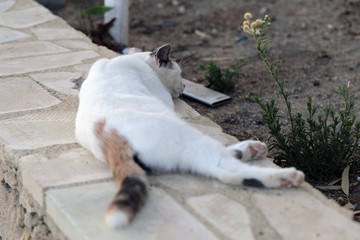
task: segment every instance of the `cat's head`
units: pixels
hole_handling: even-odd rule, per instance
[[[155,71],[157,75],[169,92],[174,98],[180,96],[184,89],[184,85],[182,81],[181,73],[181,69],[179,65],[170,59],[171,46],[169,43],[158,48],[152,52],[140,53],[145,55],[145,62],[150,65],[151,68]],[[128,54],[133,54],[137,52],[132,49]]]

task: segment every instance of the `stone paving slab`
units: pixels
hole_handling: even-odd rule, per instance
[[[74,70],[77,71],[82,72],[83,76],[83,77],[85,80],[87,76],[90,69],[92,65],[93,64],[80,64],[82,65],[78,65],[74,66]]]
[[[26,156],[20,159],[20,163],[19,164],[22,175],[22,180],[23,186],[27,188],[37,202],[42,206],[44,201],[43,197],[46,190],[50,188],[54,188],[59,187],[106,180],[112,180],[112,175],[108,166],[104,163],[97,160],[87,151],[81,148],[67,150],[54,158],[49,158],[41,154],[35,154]]]
[[[28,36],[30,35],[21,32],[4,27],[0,27],[0,43],[4,43],[13,41],[22,39],[30,37]]]
[[[277,190],[261,192],[255,195],[253,199],[256,205],[262,212],[269,222],[281,235],[285,239],[301,240],[306,239],[332,240],[347,239],[360,239],[360,228],[359,224],[348,220],[348,218],[338,213],[336,206],[327,206],[317,199],[308,194],[293,188],[292,190],[286,191],[281,191]],[[275,204],[271,204],[269,207],[269,203],[277,203]],[[302,232],[298,232],[300,228]]]
[[[203,117],[183,101],[179,99],[178,99],[174,101],[175,105],[175,110],[178,115],[184,120],[188,122],[191,125],[195,127],[199,130],[215,138],[219,141],[226,145],[227,145],[238,142],[238,140],[234,137],[223,133],[220,126],[211,121],[207,118]]]
[[[187,202],[193,209],[196,212],[202,216],[202,218],[209,222],[217,229],[230,239],[235,240],[239,239],[239,235],[243,239],[251,240],[255,238],[254,237],[252,232],[250,218],[245,207],[238,203],[220,194],[213,194],[209,195],[188,198]]]
[[[70,95],[77,96],[79,92],[77,89],[73,89],[76,87],[75,81],[81,78],[82,74],[77,72],[73,73],[74,72],[47,72],[49,73],[32,74],[30,75],[33,79],[49,88],[67,95]]]
[[[22,29],[37,25],[43,23],[47,22],[56,18],[55,16],[51,14],[48,10],[42,7],[32,7],[34,8],[30,8],[23,10],[16,11],[6,12],[0,15],[0,26],[6,26],[12,28],[18,29]]]
[[[6,1],[0,2],[0,14],[7,11],[9,9],[15,4],[15,1],[13,0],[10,0]]]
[[[82,51],[78,52],[73,52],[53,55],[45,56],[41,56],[25,58],[6,60],[0,60],[0,76],[7,76],[17,74],[29,73],[39,71],[58,68],[77,64],[81,64],[83,60],[91,59],[99,56],[99,54],[93,51]]]
[[[170,239],[175,240],[196,240],[201,239],[214,240],[219,239],[209,231],[206,227],[190,214],[161,189],[155,187],[151,188],[147,203],[129,227],[121,230],[111,230],[106,227],[104,221],[104,214],[109,204],[116,193],[117,189],[113,182],[106,182],[97,184],[80,186],[69,189],[56,189],[48,191],[46,197],[46,203],[50,217],[56,220],[59,227],[69,239],[105,239],[110,240],[114,239],[135,240],[166,240]],[[91,218],[88,217],[91,213]]]
[[[72,111],[53,111],[51,112],[47,112],[35,113],[14,118],[0,121],[0,142],[15,150],[20,150],[33,149],[62,144],[76,143],[74,131],[74,124],[76,112]]]
[[[36,41],[32,42],[10,43],[0,45],[0,60],[12,58],[18,58],[43,55],[60,53],[69,52],[70,50],[52,43],[43,41]]]
[[[22,77],[18,78],[14,78],[0,79],[0,88],[2,93],[0,95],[0,114],[22,111],[40,109],[49,107],[60,103],[61,101],[56,98],[52,96],[32,80],[26,77]]]
[[[34,28],[30,30],[36,35],[36,37],[40,40],[50,40],[69,39],[83,39],[85,35],[71,28],[56,28],[58,29],[50,28],[42,28],[38,27],[40,28]]]
[[[88,41],[72,39],[73,40],[64,40],[56,41],[55,43],[58,45],[62,46],[66,48],[69,48],[77,50],[92,50],[96,49],[96,46],[90,42]]]

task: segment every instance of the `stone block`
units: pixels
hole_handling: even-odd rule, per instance
[[[74,70],[77,71],[82,72],[82,75],[84,79],[86,79],[88,75],[90,69],[92,65],[93,64],[80,64],[82,65],[78,65],[74,66]]]
[[[47,73],[33,74],[30,75],[33,79],[49,88],[67,95],[78,95],[79,90],[73,89],[76,88],[76,84],[77,83],[73,82],[82,77],[82,73],[62,72],[51,72]]]
[[[0,142],[4,144],[11,149],[20,150],[32,149],[55,145],[58,144],[67,144],[76,142],[74,132],[76,111],[53,111],[51,112],[47,112],[35,113],[14,118],[0,121]]]
[[[4,43],[13,41],[22,39],[30,37],[28,36],[30,35],[17,31],[4,27],[0,27],[0,43]]]
[[[34,8],[30,8],[23,10],[7,12],[0,15],[0,25],[12,28],[18,29],[27,28],[33,26],[50,21],[55,19],[56,17],[53,15],[46,9],[42,7],[32,7]]]
[[[250,218],[247,212],[246,208],[239,203],[219,194],[213,194],[201,196],[188,198],[187,203],[192,207],[194,211],[201,215],[206,221],[213,225],[213,227],[219,230],[227,239],[231,239],[235,240],[240,239],[245,239],[249,240],[254,239],[253,233],[252,232]]]
[[[60,53],[69,52],[70,50],[59,46],[49,42],[39,41],[33,41],[31,42],[12,43],[4,44],[0,45],[0,50],[1,54],[0,56],[0,60],[12,58],[17,58],[42,55]]]
[[[175,108],[175,112],[182,118],[198,118],[202,116],[181,99],[175,99],[174,102]]]
[[[6,0],[8,1],[4,1],[0,2],[0,14],[7,11],[9,9],[15,4],[15,1],[13,0]]]
[[[85,37],[85,35],[80,32],[75,30],[71,28],[34,28],[30,30],[36,35],[36,37],[40,40],[50,40],[69,39],[81,39]]]
[[[16,78],[0,79],[0,114],[22,111],[40,109],[49,107],[57,104],[62,102],[56,98],[52,96],[32,80],[24,77],[25,78]]]
[[[85,50],[92,50],[96,49],[96,45],[92,44],[90,41],[78,40],[75,39],[71,40],[64,40],[56,41],[56,45],[57,44],[66,48],[74,49]]]
[[[17,59],[5,60],[0,61],[0,76],[8,76],[10,75],[27,73],[44,70],[60,68],[61,67],[69,66],[77,64],[81,64],[83,60],[94,58],[99,56],[99,54],[93,51],[81,51],[79,52],[75,52],[58,54],[54,55],[45,56],[41,56],[26,58]]]
[[[253,198],[256,207],[261,210],[271,226],[285,239],[300,240],[307,239],[330,240],[336,240],[338,239],[347,240],[359,239],[359,224],[354,222],[349,218],[338,212],[338,206],[328,206],[302,189],[287,189],[285,190],[275,190],[271,192],[258,192]]]
[[[196,128],[203,133],[212,137],[216,139],[225,145],[233,144],[239,141],[236,138],[226,134],[222,133],[222,130],[220,126],[208,119],[202,116],[183,101],[180,99],[175,99],[174,102],[175,107],[175,111],[179,117],[186,121],[195,128]]]
[[[20,170],[22,177],[22,184],[38,203],[42,206],[44,201],[43,197],[46,190],[53,187],[57,187],[104,180],[112,180],[112,174],[106,164],[94,158],[91,153],[81,148],[77,148],[64,151],[55,157],[48,158],[40,154],[29,155],[21,158],[19,162]]]
[[[115,184],[112,182],[105,182],[96,184],[84,185],[67,189],[52,189],[47,192],[46,199],[47,212],[63,233],[70,239],[105,239],[110,240],[114,239],[135,240],[185,240],[196,240],[201,239],[214,240],[218,238],[212,233],[201,223],[162,190],[158,188],[151,188],[147,202],[143,208],[136,216],[133,222],[127,227],[123,229],[113,230],[107,228],[104,222],[104,215],[109,204],[117,191]]]
[[[205,189],[209,189],[213,187],[214,187],[214,182],[218,181],[216,180],[210,179],[203,176],[199,176],[188,174],[177,174],[173,173],[175,174],[164,174],[152,176],[151,177],[154,182],[162,184],[160,185],[162,186],[166,186],[166,187],[179,192],[183,194],[185,190],[187,192],[185,193],[195,194],[200,192],[204,192]]]

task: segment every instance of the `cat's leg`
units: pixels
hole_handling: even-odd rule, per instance
[[[304,180],[304,173],[294,168],[267,168],[247,165],[247,164],[237,160],[233,158],[220,161],[218,165],[212,169],[214,176],[221,181],[227,184],[236,185],[241,185],[255,187],[262,187],[273,188],[289,186],[299,186]]]
[[[251,166],[243,162],[232,156],[228,149],[207,136],[197,137],[198,142],[194,142],[188,147],[193,149],[192,152],[196,152],[198,154],[192,154],[194,164],[189,165],[192,172],[216,178],[224,183],[234,185],[242,185],[256,187],[262,187],[273,188],[289,186],[299,186],[304,180],[304,174],[294,168],[268,168],[253,166]],[[264,157],[267,153],[267,149],[265,144],[258,141],[246,141],[239,144],[239,145],[246,155],[247,159]]]
[[[297,186],[303,182],[304,174],[294,168],[284,169],[262,168],[254,166],[250,166],[232,156],[228,149],[219,142],[212,138],[203,134],[179,119],[167,116],[147,115],[141,114],[142,117],[133,118],[134,112],[130,120],[130,115],[122,115],[122,117],[111,120],[119,124],[124,118],[128,118],[125,124],[120,127],[122,135],[128,139],[135,149],[142,164],[155,171],[166,172],[172,172],[177,171],[194,173],[215,178],[227,184],[238,185],[271,187],[292,186]],[[245,142],[243,150],[253,158],[266,155],[266,146],[258,142]]]
[[[215,140],[196,131],[193,129],[189,128],[185,131],[180,131],[192,140],[183,145],[181,164],[178,165],[178,169],[216,178],[224,183],[234,185],[242,185],[256,187],[262,187],[273,188],[289,186],[299,186],[304,180],[304,174],[294,168],[266,168],[248,165],[232,156],[228,149]],[[266,156],[267,148],[263,142],[249,140],[235,145],[239,150],[239,148],[244,152],[247,159],[257,159]]]
[[[134,216],[141,208],[145,202],[147,195],[147,188],[148,184],[144,170],[135,162],[135,154],[132,147],[124,137],[120,135],[114,130],[109,131],[105,130],[106,121],[96,123],[94,131],[100,144],[104,156],[109,165],[114,177],[114,180],[119,190],[118,191],[110,205],[106,213],[105,220],[108,226],[112,228],[124,227],[127,226]]]
[[[246,161],[256,159],[260,159],[266,157],[267,153],[267,147],[265,143],[259,141],[251,140],[246,140],[227,147],[227,148],[233,156],[242,161]]]

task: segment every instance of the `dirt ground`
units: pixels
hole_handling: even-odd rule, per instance
[[[244,12],[251,12],[257,18],[263,18],[266,13],[270,16],[272,24],[268,35],[272,41],[268,53],[270,59],[282,59],[279,69],[282,78],[289,81],[288,89],[296,93],[291,99],[294,112],[304,112],[308,95],[312,96],[313,101],[321,110],[330,105],[338,109],[344,106],[338,89],[351,81],[350,96],[356,103],[356,113],[360,111],[360,81],[360,0],[354,0],[301,0],[250,0],[246,1],[234,0],[199,0],[195,1],[185,0],[130,0],[130,19],[129,46],[134,46],[144,50],[152,50],[165,43],[171,43],[173,48],[172,55],[175,59],[188,58],[182,65],[183,77],[198,82],[203,81],[203,75],[198,69],[198,65],[212,59],[223,68],[228,67],[244,59],[248,60],[249,64],[243,68],[244,76],[238,78],[236,87],[228,93],[232,98],[232,103],[216,108],[211,108],[188,99],[184,100],[202,114],[220,125],[225,132],[243,140],[251,138],[266,142],[269,135],[261,116],[260,109],[254,101],[255,95],[265,99],[275,98],[284,112],[284,107],[277,95],[277,88],[262,63],[255,49],[255,44],[251,36],[241,30]],[[89,32],[90,26],[86,21],[78,21],[82,9],[103,4],[100,0],[89,1],[81,0],[67,1],[67,6],[54,12],[65,19],[75,28]],[[360,199],[360,185],[350,190],[350,199],[355,205]],[[348,199],[341,191],[329,191],[327,195],[337,200],[341,197]],[[91,18],[94,26],[101,22],[101,17]],[[113,49],[120,51],[123,46],[112,45]],[[352,178],[360,176],[358,171]]]

